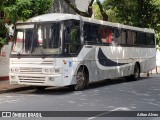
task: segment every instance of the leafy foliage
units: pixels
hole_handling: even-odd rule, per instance
[[[47,13],[50,8],[52,7],[54,0],[0,0],[0,38],[0,46],[1,46],[6,43],[6,39],[5,39],[7,31],[5,27],[6,22],[10,22],[14,23],[18,20],[25,20],[32,17],[42,14]]]
[[[98,6],[97,3],[94,3],[93,6],[93,14],[95,15],[93,15],[95,19],[103,20],[101,19],[103,19]]]
[[[138,26],[136,27],[150,28],[154,29],[156,32],[157,42],[160,46],[160,0],[124,0],[104,0],[103,5],[103,6],[106,11],[110,11],[113,13],[109,14],[108,14],[110,19],[110,15],[112,15],[112,18],[117,18],[112,21],[114,21],[129,25]]]
[[[53,0],[15,0],[15,3],[4,8],[4,10],[6,17],[12,19],[14,22],[18,20],[25,20],[34,16],[46,13],[51,6],[52,6],[53,2]]]
[[[79,10],[75,4],[73,4],[73,1],[69,0],[64,0],[76,13],[82,16],[88,17],[92,17],[94,8],[93,9],[94,4],[93,6],[94,1],[96,1],[97,4],[95,5],[99,5],[95,7],[99,7],[99,11],[101,14],[101,16],[104,21],[108,21],[108,16],[104,10],[102,5],[100,1],[99,0],[90,0],[88,7],[88,11],[86,12],[82,12],[84,11]]]

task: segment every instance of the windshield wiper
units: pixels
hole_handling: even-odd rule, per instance
[[[21,53],[20,52],[14,51],[14,52],[18,53],[16,54],[18,57],[18,59],[20,59]]]
[[[21,56],[20,52],[17,54],[18,58],[19,60],[20,58],[20,54]]]

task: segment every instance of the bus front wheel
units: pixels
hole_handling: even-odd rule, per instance
[[[78,91],[82,90],[86,87],[87,83],[87,76],[83,67],[79,68],[79,70],[77,71],[76,80],[78,82],[74,85],[74,89]]]

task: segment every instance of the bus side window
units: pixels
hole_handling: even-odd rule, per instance
[[[85,23],[84,26],[84,39],[85,43],[89,43],[90,44],[97,43],[95,44],[100,43],[101,39],[100,41],[101,34],[99,30],[99,26],[94,24]]]
[[[72,28],[70,32],[71,32],[71,38],[69,42],[69,52],[72,53],[76,53],[78,50],[80,46],[80,30],[77,28]]]
[[[122,37],[121,44],[127,44],[127,36],[126,31],[123,30],[122,33]]]
[[[91,30],[92,42],[93,40],[95,44],[96,43],[97,44],[98,42],[98,44],[101,43],[101,38],[99,26],[93,24],[91,28]]]
[[[91,42],[91,33],[90,35],[91,31],[91,25],[89,24],[84,24],[84,30],[83,28],[84,32],[84,41],[87,42]]]
[[[132,32],[132,44],[134,45],[136,41],[136,32]]]
[[[108,43],[110,44],[113,40],[113,36],[112,29],[109,28],[108,31]]]
[[[154,34],[148,33],[146,33],[146,45],[155,45],[155,43]]]
[[[112,41],[113,37],[112,38],[113,33],[112,35],[112,29],[105,26],[102,26],[101,31],[101,39],[102,43],[109,43],[109,45]]]
[[[127,39],[127,43],[130,45],[134,45],[136,41],[136,32],[128,30],[127,34],[128,33],[127,37],[128,35]]]
[[[100,31],[101,33],[101,39],[102,43],[107,43],[108,39],[107,29],[104,27],[102,27]]]
[[[116,44],[121,44],[121,36],[122,32],[121,29],[117,28],[114,28],[113,31],[113,40],[115,43]]]
[[[64,32],[64,52],[67,53],[69,52],[69,47],[68,49],[69,45],[68,47],[70,36],[69,27],[65,27]]]
[[[74,53],[73,54],[77,53],[77,52],[80,47],[80,42],[81,44],[80,39],[80,29],[79,22],[75,21],[72,21],[72,24],[70,21],[68,25],[68,22],[65,23],[67,23],[65,28],[64,31],[64,53],[68,53],[70,54]]]
[[[145,33],[141,32],[137,32],[136,40],[136,44],[139,45],[145,45],[146,44],[146,40]]]
[[[132,40],[133,42],[132,37],[132,32],[130,31],[127,32],[128,36],[127,39],[127,43],[130,45],[132,45]]]

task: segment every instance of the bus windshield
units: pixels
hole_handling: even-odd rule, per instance
[[[18,27],[21,28],[16,30],[15,39],[13,47],[12,54],[59,54],[63,51],[61,49],[60,32],[60,24],[58,23],[53,23],[51,24],[39,25],[38,24],[36,28],[28,28]]]

